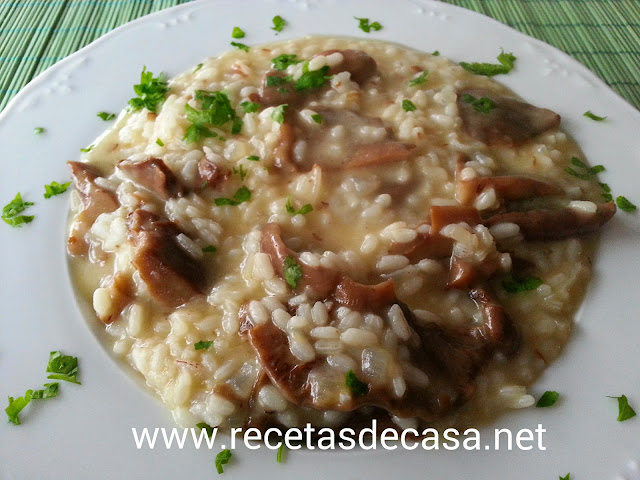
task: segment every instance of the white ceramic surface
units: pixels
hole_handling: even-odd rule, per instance
[[[369,36],[358,29],[354,15],[380,21],[385,29],[369,34],[370,38],[394,41],[429,52],[436,50],[457,61],[494,61],[501,47],[519,57],[514,72],[496,78],[533,103],[551,108],[563,116],[563,126],[581,144],[590,163],[608,167],[600,179],[610,184],[615,194],[624,194],[640,205],[640,114],[611,91],[591,72],[559,51],[473,12],[426,0],[329,0],[245,2],[237,0],[201,0],[145,17],[116,30],[45,72],[28,85],[0,115],[0,199],[4,205],[20,190],[24,198],[37,203],[27,213],[37,216],[33,223],[17,230],[0,224],[0,399],[21,394],[46,382],[45,368],[50,350],[79,356],[82,386],[63,384],[58,398],[31,404],[22,413],[23,424],[17,427],[0,420],[0,479],[63,478],[67,480],[215,478],[214,457],[218,449],[135,449],[131,427],[174,427],[171,415],[112,358],[99,341],[99,328],[80,314],[69,282],[64,251],[68,195],[43,199],[43,184],[70,178],[65,162],[79,158],[79,149],[88,145],[107,125],[95,116],[98,111],[119,111],[130,98],[142,66],[173,75],[229,48],[231,29],[237,25],[248,33],[242,41],[251,45],[308,34]],[[617,423],[617,405],[605,396],[626,394],[640,413],[640,336],[636,323],[640,309],[640,257],[635,253],[640,225],[637,215],[618,213],[606,227],[590,290],[578,317],[575,335],[563,355],[532,388],[536,396],[548,389],[562,392],[562,401],[552,409],[530,409],[505,416],[481,434],[493,437],[493,428],[545,428],[544,451],[414,451],[290,452],[285,464],[275,464],[275,451],[238,449],[225,472],[224,479],[388,478],[473,479],[510,480],[515,478],[554,479],[571,471],[571,480],[624,478],[639,479],[640,417]],[[272,17],[278,13],[290,23],[278,36],[270,29]],[[582,116],[587,109],[609,118],[597,124]],[[46,134],[34,136],[33,127],[46,127]]]

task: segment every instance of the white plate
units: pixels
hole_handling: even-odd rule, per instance
[[[0,398],[19,395],[44,383],[48,351],[57,350],[79,356],[82,385],[62,384],[60,398],[32,403],[22,413],[23,424],[17,427],[0,420],[0,479],[59,478],[70,480],[126,478],[215,478],[214,455],[220,450],[136,449],[130,428],[175,426],[168,412],[121,369],[95,336],[100,327],[85,320],[77,309],[68,278],[65,254],[67,195],[43,200],[43,184],[70,177],[65,162],[78,158],[80,148],[88,145],[107,125],[95,116],[98,111],[119,111],[131,96],[142,66],[173,75],[229,48],[232,26],[241,26],[248,34],[242,41],[250,45],[308,34],[368,36],[357,28],[356,16],[381,21],[384,30],[370,34],[370,38],[390,40],[430,52],[436,49],[454,60],[493,61],[501,47],[519,57],[514,72],[496,78],[530,101],[553,109],[563,116],[563,126],[581,144],[590,163],[607,165],[602,177],[614,191],[640,203],[636,180],[640,177],[640,115],[583,66],[553,48],[470,11],[435,2],[374,0],[239,2],[235,0],[198,1],[154,14],[120,28],[48,70],[27,86],[0,116],[0,203],[8,202],[18,191],[37,204],[28,211],[36,215],[35,222],[19,230],[0,225],[2,256],[0,276]],[[225,472],[225,478],[382,478],[419,475],[430,478],[512,479],[518,477],[552,480],[571,471],[571,479],[638,478],[636,459],[640,459],[640,417],[619,424],[616,401],[605,396],[626,394],[640,412],[640,370],[637,362],[640,339],[636,325],[640,304],[640,259],[633,245],[640,226],[637,215],[618,213],[606,228],[591,287],[579,316],[576,332],[565,353],[532,388],[538,396],[547,389],[561,391],[562,401],[553,408],[523,410],[500,418],[491,428],[482,430],[487,444],[494,428],[533,429],[540,423],[545,428],[544,451],[417,451],[290,452],[285,464],[276,464],[274,451],[239,449]],[[289,23],[280,35],[271,30],[271,18],[280,13]],[[597,124],[582,116],[587,109],[609,118]],[[37,125],[48,129],[41,137],[32,133]]]

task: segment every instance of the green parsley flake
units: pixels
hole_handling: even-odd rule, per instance
[[[285,121],[284,120],[285,111],[288,106],[288,104],[283,104],[274,108],[274,109],[271,115],[271,118],[275,121],[281,124]]]
[[[281,32],[286,25],[288,23],[281,16],[277,15],[275,16],[274,16],[272,20],[273,26],[271,29],[277,32]]]
[[[240,104],[245,114],[246,113],[253,113],[258,111],[261,106],[259,103],[249,101],[245,101],[241,103]]]
[[[318,70],[309,71],[308,67],[309,63],[308,61],[303,66],[302,75],[295,81],[294,86],[295,90],[304,90],[314,88],[319,88],[323,86],[328,78],[327,74],[330,68],[327,64]]]
[[[223,466],[224,465],[228,464],[232,456],[232,452],[228,449],[224,449],[216,455],[215,460],[215,466],[218,473],[220,474],[224,473]]]
[[[419,75],[415,77],[409,82],[409,86],[412,87],[426,83],[429,74],[429,70],[424,70],[424,71],[419,74]]]
[[[23,201],[20,193],[17,193],[14,199],[4,206],[2,212],[2,219],[8,224],[13,227],[18,227],[24,224],[29,223],[34,220],[34,216],[22,215],[18,215],[30,206],[35,204],[32,202],[27,202]]]
[[[282,54],[272,59],[272,63],[273,67],[277,70],[282,71],[286,70],[290,65],[294,65],[302,62],[304,60],[297,59],[297,54]]]
[[[540,286],[543,283],[541,279],[536,277],[530,276],[525,277],[517,279],[513,277],[503,280],[502,285],[504,290],[509,293],[517,293],[534,290]]]
[[[187,129],[183,138],[184,141],[191,143],[197,142],[204,138],[211,138],[216,137],[219,135],[210,129],[200,124],[191,124]]]
[[[382,29],[382,25],[379,22],[375,21],[371,23],[369,23],[369,19],[368,18],[364,18],[354,17],[359,23],[358,28],[359,28],[364,32],[369,34],[371,30],[378,31]]]
[[[296,210],[292,204],[291,202],[291,198],[292,197],[288,196],[285,208],[287,212],[288,213],[292,215],[296,215],[298,214],[303,215],[313,211],[313,208],[311,204],[306,204],[304,205],[300,208]]]
[[[567,473],[566,476],[562,477],[559,477],[559,480],[570,480],[570,473]]]
[[[205,430],[208,436],[208,437],[212,437],[214,432],[214,430],[211,426],[204,422],[201,422],[196,424],[196,427],[200,428],[201,430]]]
[[[245,36],[245,32],[240,28],[236,26],[236,27],[233,28],[232,34],[232,38],[238,39],[246,37]]]
[[[45,129],[42,127],[35,127],[33,132],[37,135],[41,134],[45,132]]]
[[[5,411],[7,413],[9,422],[15,425],[20,425],[21,423],[18,415],[31,401],[33,391],[28,389],[23,397],[19,397],[14,399],[13,397],[8,397],[9,404]]]
[[[93,144],[88,147],[80,149],[81,152],[86,153],[90,152],[94,147],[95,145]]]
[[[215,198],[214,202],[216,206],[236,206],[242,203],[249,201],[251,197],[251,191],[245,186],[241,186],[236,192],[232,198]]]
[[[34,400],[39,399],[47,399],[56,397],[58,393],[59,387],[59,383],[55,382],[51,383],[44,384],[45,389],[37,390],[33,391],[31,398]]]
[[[473,106],[474,110],[481,113],[486,114],[490,113],[496,106],[494,102],[490,98],[486,97],[477,98],[469,94],[463,94],[463,100]]]
[[[604,117],[596,115],[590,111],[588,111],[583,114],[583,116],[584,116],[598,122],[604,121],[607,118],[609,117],[605,116]]]
[[[599,183],[600,186],[602,190],[602,195],[603,199],[607,202],[613,201],[613,197],[611,193],[611,189],[609,185],[605,183]]]
[[[361,396],[367,394],[369,389],[368,385],[360,380],[353,371],[354,370],[349,370],[346,376],[346,385],[354,396]]]
[[[60,351],[50,352],[49,361],[45,372],[53,373],[46,378],[53,379],[62,380],[78,384],[82,384],[77,380],[78,370],[78,361],[76,357],[62,355]]]
[[[249,52],[250,48],[246,45],[242,43],[236,42],[230,42],[230,46],[231,45],[246,52]]]
[[[312,113],[311,118],[314,122],[318,124],[322,124],[323,122],[323,116],[320,114],[313,114]]]
[[[480,63],[474,62],[475,63],[460,62],[460,65],[466,70],[478,75],[487,76],[494,76],[500,74],[508,74],[514,67],[515,62],[517,58],[511,53],[506,53],[503,51],[497,57],[499,64]]]
[[[245,169],[243,165],[239,165],[237,168],[233,166],[232,172],[235,174],[239,176],[241,181],[244,181],[248,173],[246,169]]]
[[[290,82],[292,78],[291,76],[283,77],[276,75],[267,75],[266,78],[265,85],[268,87],[272,87],[286,84]]]
[[[43,186],[45,189],[44,198],[47,199],[55,195],[59,195],[65,192],[72,182],[68,182],[60,184],[54,180],[51,184]]]
[[[252,156],[248,156],[246,159],[250,161],[259,161],[260,159],[259,157],[255,155],[250,155]]]
[[[414,111],[416,110],[416,106],[409,100],[408,99],[404,99],[402,102],[402,106],[403,110],[408,111],[406,112]]]
[[[618,397],[612,396],[608,396],[608,398],[618,399],[618,404],[619,414],[617,420],[620,422],[624,421],[636,416],[636,413],[630,405],[629,405],[627,397],[624,394]]]
[[[165,145],[163,141],[159,138],[157,138],[155,143],[159,146],[162,147],[166,146]]]
[[[203,67],[203,63],[200,63],[194,68],[193,73],[194,73],[201,69]]]
[[[104,112],[100,112],[96,115],[104,121],[108,121],[112,120],[117,116],[113,113],[109,113],[102,111]]]
[[[185,109],[187,120],[192,123],[185,133],[183,140],[190,142],[196,142],[205,137],[209,138],[218,136],[218,134],[212,131],[207,125],[211,125],[220,127],[229,122],[232,122],[231,133],[234,134],[239,133],[243,124],[242,119],[238,117],[230,102],[229,98],[224,92],[197,90],[195,94],[195,100],[201,102],[201,111],[188,104],[185,105]]]
[[[284,262],[284,276],[286,281],[293,289],[297,288],[298,282],[302,277],[302,270],[300,266],[297,262],[295,258],[290,255],[286,255]]]
[[[200,341],[194,344],[195,351],[196,350],[205,350],[209,349],[212,346],[213,342],[214,341]]]
[[[556,402],[560,396],[558,392],[552,391],[546,391],[540,398],[536,404],[536,407],[541,408],[553,406]]]
[[[202,250],[203,253],[215,253],[217,250],[216,246],[210,245],[209,246],[203,247]]]
[[[633,203],[629,201],[626,197],[622,196],[618,196],[616,199],[616,203],[618,207],[619,208],[624,211],[628,213],[634,212],[637,208]]]
[[[151,112],[156,113],[159,104],[163,102],[168,91],[169,91],[168,84],[163,74],[158,75],[158,77],[153,77],[152,72],[146,72],[146,66],[142,70],[140,84],[134,85],[134,91],[138,96],[129,100],[129,104],[132,110],[135,111],[145,108]]]
[[[568,166],[565,168],[565,172],[577,178],[584,180],[590,180],[593,176],[606,170],[606,168],[602,165],[597,165],[589,168],[586,164],[576,157],[571,157],[571,164],[576,167],[581,171],[576,170]]]
[[[430,55],[435,56],[439,56],[440,54],[441,53],[437,50],[436,50]]]
[[[282,463],[283,461],[284,451],[286,450],[286,446],[284,442],[282,442],[280,446],[278,448],[276,458],[277,463]]]

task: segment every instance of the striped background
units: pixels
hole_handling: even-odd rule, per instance
[[[447,0],[447,2],[486,14],[529,35],[536,37],[561,49],[586,65],[637,108],[640,108],[640,0]],[[0,110],[33,77],[56,62],[112,29],[126,22],[152,12],[183,3],[190,0],[26,0],[18,1],[0,0]]]

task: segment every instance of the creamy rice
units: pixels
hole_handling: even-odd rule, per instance
[[[557,193],[519,201],[517,211],[554,207],[595,215],[600,192],[596,181],[577,179],[564,171],[574,157],[583,158],[577,145],[555,125],[523,142],[492,144],[473,137],[463,123],[459,98],[463,91],[485,91],[497,96],[514,94],[491,79],[474,75],[447,59],[387,43],[350,39],[310,37],[239,51],[231,51],[173,79],[168,96],[157,113],[124,111],[82,160],[100,170],[94,185],[115,195],[116,209],[100,213],[83,237],[89,251],[70,256],[76,287],[105,325],[114,353],[137,370],[184,427],[204,422],[212,426],[265,425],[299,426],[309,421],[319,426],[337,427],[384,414],[370,405],[390,409],[389,419],[401,427],[410,417],[429,425],[479,425],[507,409],[529,407],[535,402],[526,389],[559,354],[571,335],[574,314],[589,279],[593,242],[589,237],[574,235],[534,240],[518,221],[484,222],[507,204],[498,187],[486,186],[465,203],[479,212],[483,221],[446,223],[438,237],[451,247],[446,255],[419,255],[405,247],[435,232],[430,207],[460,206],[460,185],[489,176],[524,176],[552,184]],[[403,406],[403,401],[421,391],[433,396],[433,370],[416,361],[416,339],[423,339],[419,349],[430,349],[423,331],[470,332],[487,321],[480,290],[490,293],[491,301],[507,314],[519,336],[515,353],[498,346],[484,347],[463,394],[451,396],[452,406],[429,414]],[[264,105],[255,112],[243,114],[242,102],[261,101],[263,76],[276,56],[289,53],[310,61],[289,66],[283,74],[299,79],[306,64],[309,71],[339,66],[347,49],[365,51],[378,66],[365,80],[355,82],[350,71],[340,71],[285,110],[286,122],[296,126],[296,139],[290,146],[290,165],[279,156],[285,134],[273,107]],[[200,293],[170,305],[141,272],[135,236],[144,235],[130,226],[138,208],[171,224],[172,246],[180,250],[179,259],[190,259],[203,283]],[[275,224],[298,266],[371,286],[393,281],[396,300],[355,306],[342,301],[335,283],[325,295],[293,286],[279,273],[278,260],[265,245],[266,224]],[[188,143],[183,138],[189,125],[184,105],[200,109],[196,91],[225,92],[243,123],[240,133],[230,134],[229,126],[209,127],[219,135]],[[257,332],[273,332],[288,359],[307,369],[304,394],[287,392],[266,365]],[[183,188],[179,194],[159,195],[133,179],[118,162],[138,163],[153,158],[161,160]],[[391,143],[402,151],[398,159],[349,166],[355,148]],[[483,272],[468,285],[450,286],[454,259]],[[503,282],[522,272],[541,280],[539,286],[520,293],[507,293]],[[224,174],[215,185],[202,185],[201,162],[215,165]],[[375,402],[356,394],[344,381],[350,370],[366,385]],[[251,193],[251,199],[237,205],[215,205],[215,198],[231,198],[244,185]],[[86,201],[76,191],[72,200],[72,239]],[[288,202],[296,211],[308,203],[314,210],[304,214],[287,212]],[[427,82],[412,86],[409,82],[428,70]],[[403,100],[410,100],[416,110],[403,109]],[[208,348],[195,349],[197,342],[212,342]],[[444,353],[443,364],[454,361]]]

